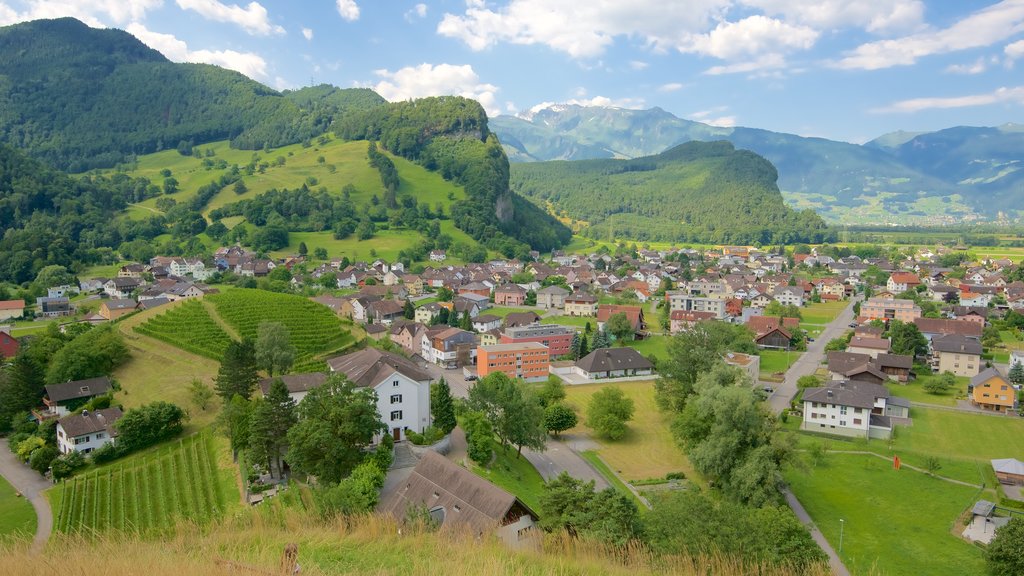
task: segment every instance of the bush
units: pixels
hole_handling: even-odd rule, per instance
[[[59,457],[51,463],[52,479],[59,480],[69,477],[78,469],[85,465],[85,460],[81,453],[75,451]]]
[[[45,475],[46,471],[50,468],[51,463],[59,456],[58,450],[54,446],[45,445],[33,451],[29,459],[29,467],[41,474]]]
[[[686,478],[685,472],[670,472],[665,475],[666,480],[682,480]]]
[[[90,455],[90,459],[96,464],[103,464],[115,460],[122,455],[114,443],[108,443],[93,451]]]
[[[410,430],[407,432],[407,436],[412,443],[416,445],[431,445],[442,439],[445,435],[443,431],[438,428],[433,426],[428,426],[422,434]]]
[[[10,435],[7,439],[9,447],[12,452],[16,453],[19,445],[26,440],[32,435],[26,432],[17,432]]]

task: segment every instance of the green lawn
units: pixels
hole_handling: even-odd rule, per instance
[[[634,501],[634,502],[640,510],[647,510],[646,506],[611,470],[601,458],[597,452],[592,450],[582,451],[580,455],[596,469],[602,475],[611,486]]]
[[[839,520],[844,519],[841,558],[853,574],[918,574],[941,575],[982,574],[984,570],[982,550],[952,535],[950,531],[960,514],[975,502],[977,490],[937,479],[908,469],[895,471],[890,463],[870,456],[858,455],[829,454],[822,464],[805,473],[792,469],[786,471],[785,476],[793,491],[832,546],[838,550],[841,529]]]
[[[597,319],[594,317],[580,316],[572,316],[558,315],[543,318],[542,322],[556,324],[580,328],[584,328],[588,322],[591,325],[592,329],[596,329],[597,323]]]
[[[633,400],[635,409],[633,419],[627,423],[627,432],[624,438],[617,441],[593,439],[599,446],[596,450],[603,462],[618,473],[624,480],[629,481],[665,476],[668,472],[684,472],[687,478],[699,482],[699,478],[681,448],[675,442],[670,431],[670,417],[659,410],[655,402],[654,381],[638,381],[612,384],[594,384],[566,386],[567,403],[576,409],[581,423],[570,432],[576,434],[591,434],[591,430],[583,424],[588,403],[593,394],[606,386],[619,387],[627,397]]]
[[[540,474],[526,458],[518,455],[516,449],[511,446],[502,449],[500,445],[495,443],[495,451],[496,457],[489,467],[481,467],[467,458],[467,462],[473,472],[513,494],[535,511],[539,513],[540,507],[540,500],[543,493],[544,481]]]
[[[964,377],[957,377],[957,384],[955,388],[943,394],[929,394],[924,389],[924,384],[931,380],[938,379],[940,374],[920,373],[915,380],[905,384],[891,383],[887,384],[888,389],[894,395],[906,398],[913,402],[917,402],[950,406],[955,406],[957,398],[966,396],[966,389],[970,378]]]
[[[669,344],[671,340],[671,336],[651,336],[642,340],[627,341],[625,345],[633,348],[645,356],[653,356],[661,360],[667,359],[669,355]]]
[[[526,307],[521,308],[493,306],[481,312],[481,314],[498,316],[504,319],[508,315],[512,313],[520,313],[532,311],[539,315],[543,314],[544,310],[537,309]],[[542,322],[546,323],[547,319],[542,319]]]
[[[801,310],[802,320],[802,324],[825,325],[829,323],[837,317],[844,308],[848,305],[848,301],[833,301],[831,302],[812,303]]]
[[[777,373],[784,373],[794,363],[798,360],[802,352],[796,351],[760,350],[760,370],[762,379],[767,378]]]
[[[6,537],[23,538],[31,538],[36,529],[36,516],[33,507],[24,497],[16,496],[16,491],[4,478],[0,476],[0,543]]]

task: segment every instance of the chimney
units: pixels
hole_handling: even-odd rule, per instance
[[[832,389],[827,389],[826,393],[827,397],[827,398],[831,399],[833,397],[833,393]]]

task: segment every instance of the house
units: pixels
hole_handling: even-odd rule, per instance
[[[99,315],[107,320],[112,321],[135,311],[138,305],[136,301],[132,299],[110,299],[103,302],[100,306],[99,311]]]
[[[514,283],[509,283],[500,286],[494,291],[495,304],[499,306],[520,306],[524,304],[527,294],[526,290]],[[460,288],[460,294],[462,293]]]
[[[430,262],[444,262],[447,258],[445,250],[432,250],[429,255]]]
[[[565,326],[553,324],[531,324],[529,325],[506,328],[499,340],[501,344],[519,344],[529,342],[534,342],[542,344],[550,350],[550,355],[556,358],[570,353],[572,340],[575,333],[573,329]]]
[[[91,279],[83,279],[79,281],[79,286],[80,292],[89,293],[103,291],[103,287],[107,280],[106,278],[95,278]]]
[[[761,349],[766,349],[789,350],[792,342],[792,333],[781,327],[776,326],[763,333],[755,335],[755,344]]]
[[[648,376],[653,374],[654,366],[648,359],[634,349],[627,347],[620,348],[601,348],[594,350],[576,362],[573,368],[574,373],[588,380],[594,380],[610,378],[640,376]]]
[[[726,314],[725,308],[727,299],[723,295],[713,296],[696,296],[684,291],[667,291],[665,297],[669,303],[671,311],[680,310],[686,311],[709,312],[713,312],[718,319],[725,318]]]
[[[598,306],[597,320],[598,322],[598,328],[602,330],[609,317],[615,314],[623,313],[629,321],[634,331],[638,336],[642,336],[643,331],[647,329],[642,306],[602,304]]]
[[[950,312],[956,320],[974,322],[984,326],[987,320],[989,308],[985,307],[957,306],[952,306]]]
[[[59,419],[56,426],[57,445],[61,454],[68,454],[75,451],[87,454],[109,443],[114,443],[117,435],[116,429],[114,425],[123,415],[122,411],[118,406],[92,411],[83,411],[77,414],[69,414]]]
[[[0,326],[0,357],[7,359],[16,356],[20,346],[19,341],[10,334],[10,326]]]
[[[381,300],[370,303],[367,309],[367,320],[377,324],[382,324],[389,327],[395,320],[403,317],[404,309],[403,303],[395,300]]]
[[[276,380],[282,380],[285,385],[292,400],[298,403],[305,397],[310,390],[320,386],[326,381],[327,375],[325,372],[316,372],[314,373],[302,373],[281,375],[271,378],[264,378],[259,381],[259,386],[264,397],[269,394],[272,383]]]
[[[36,302],[39,310],[38,314],[45,317],[54,317],[72,315],[73,311],[68,297],[60,297],[56,298],[46,297],[37,297]]]
[[[475,331],[480,332],[488,332],[488,331],[500,328],[502,323],[502,318],[498,316],[489,314],[482,314],[472,319],[472,326]]]
[[[543,309],[564,309],[566,298],[570,295],[570,291],[558,285],[553,285],[542,288],[536,292],[536,302],[537,306]]]
[[[800,429],[856,437],[888,439],[892,435],[892,422],[886,414],[886,408],[890,395],[885,387],[877,384],[853,381],[830,382],[827,386],[806,388],[802,397],[803,405],[803,417]]]
[[[415,309],[414,318],[415,321],[423,324],[430,324],[432,320],[438,316],[442,307],[437,302],[431,302]]]
[[[848,352],[864,354],[875,358],[880,354],[887,354],[890,349],[890,340],[885,338],[864,336],[853,336],[847,347]]]
[[[799,328],[800,318],[786,317],[781,318],[772,316],[750,316],[745,323],[748,328],[756,335],[765,333],[776,328],[783,327],[787,332],[791,332]]]
[[[489,298],[491,293],[491,287],[481,282],[471,282],[458,288],[457,293],[459,296],[470,294],[474,294],[485,298]],[[525,298],[525,291],[524,293],[524,300]]]
[[[55,384],[49,384],[44,387],[46,394],[42,401],[47,408],[46,416],[63,416],[73,411],[94,397],[108,393],[112,387],[111,381],[107,376]]]
[[[981,372],[982,364],[981,356],[983,351],[981,343],[975,339],[956,334],[935,337],[931,342],[931,367],[936,373],[950,372],[958,376],[974,377]]]
[[[921,310],[913,300],[874,297],[867,300],[862,304],[860,315],[869,321],[877,319],[885,321],[893,319],[905,322],[912,322],[917,318],[921,318]]]
[[[141,281],[139,278],[127,277],[119,277],[108,280],[104,285],[103,289],[111,298],[126,299],[130,297],[134,291],[138,289],[141,285]]]
[[[519,326],[525,326],[539,322],[541,317],[533,311],[507,314],[504,321],[505,328],[509,328]]]
[[[465,296],[459,296],[455,297],[452,303],[453,307],[452,312],[462,315],[469,314],[470,318],[474,318],[480,314],[485,309],[490,307],[487,299],[483,297],[473,294],[468,294]]]
[[[913,360],[911,356],[882,353],[878,354],[874,357],[868,354],[852,352],[830,351],[827,355],[829,372],[832,380],[856,380],[874,382],[880,384],[890,380],[906,383],[914,376],[912,369]]]
[[[397,354],[373,348],[366,348],[357,352],[328,359],[327,363],[331,372],[342,373],[357,386],[376,392],[378,416],[388,425],[389,431],[395,441],[405,440],[408,429],[420,433],[431,423],[430,402],[430,391],[431,375],[409,360]]]
[[[430,362],[443,366],[454,368],[471,364],[476,352],[476,339],[473,333],[457,328],[446,328],[436,332],[428,332],[423,336],[426,340],[423,344],[423,356]]]
[[[1024,485],[1024,462],[1011,458],[1006,459],[992,459],[991,463],[997,479],[1001,484],[1012,485]]]
[[[433,451],[426,451],[408,477],[390,497],[380,504],[379,509],[400,520],[406,519],[413,510],[425,510],[442,530],[462,531],[472,538],[481,539],[493,534],[512,549],[532,546],[535,541],[534,527],[538,516],[523,502],[511,494]]]
[[[916,274],[909,272],[894,272],[889,278],[886,284],[887,289],[891,292],[896,294],[908,291],[914,289],[921,284],[921,280]]]
[[[520,378],[524,380],[534,382],[546,380],[549,374],[550,356],[548,347],[537,342],[524,342],[520,343],[503,343],[494,345],[478,347],[476,364],[479,377],[484,377],[494,372],[501,372],[512,378]]]
[[[801,287],[795,286],[785,286],[776,288],[773,292],[774,299],[780,304],[784,306],[788,305],[803,306],[804,302],[804,291]]]
[[[714,312],[699,312],[693,311],[675,310],[670,313],[670,333],[675,334],[690,329],[696,324],[703,321],[712,320],[716,318]]]
[[[598,303],[598,299],[593,295],[583,292],[575,292],[564,298],[564,314],[571,316],[583,316],[592,317],[597,315]]]
[[[0,301],[0,321],[14,319],[23,317],[25,305],[25,300],[8,300]]]
[[[140,279],[146,268],[144,265],[137,263],[121,266],[118,272],[118,277]]]
[[[935,337],[939,336],[955,334],[971,338],[981,339],[985,324],[966,320],[958,320],[931,318],[916,318],[914,323],[927,340],[932,341]]]
[[[724,361],[727,365],[736,367],[744,371],[750,379],[752,384],[757,384],[760,376],[760,356],[746,354],[735,352],[728,352],[722,356]]]
[[[1016,391],[1008,380],[995,368],[988,368],[971,378],[968,389],[969,394],[972,404],[986,410],[997,412],[1003,412],[1016,409],[1017,401]]]

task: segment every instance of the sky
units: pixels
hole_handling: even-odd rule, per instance
[[[638,108],[659,107],[681,117],[722,126],[745,126],[860,143],[894,130],[927,131],[961,125],[994,126],[1010,122],[1024,124],[1024,0],[422,0],[263,0],[237,3],[219,0],[0,0],[0,26],[40,18],[73,16],[95,27],[123,28],[174,61],[209,63],[231,68],[280,91],[324,82],[342,87],[371,87],[390,101],[452,93],[478,99],[490,115],[523,113],[554,102]]]

